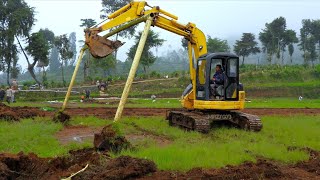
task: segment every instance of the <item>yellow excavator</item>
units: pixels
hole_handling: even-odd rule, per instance
[[[120,47],[123,43],[119,41],[111,41],[106,38],[142,22],[151,23],[151,26],[155,26],[173,33],[184,37],[188,42],[188,52],[189,58],[191,83],[182,94],[181,103],[184,109],[178,110],[167,111],[167,119],[172,126],[178,126],[190,130],[194,130],[206,133],[210,130],[212,123],[216,121],[227,121],[243,129],[254,131],[260,131],[262,127],[261,119],[257,116],[239,112],[244,109],[245,99],[245,93],[242,86],[239,82],[239,57],[231,53],[207,53],[206,37],[203,32],[192,23],[184,24],[177,22],[178,17],[162,9],[158,6],[150,6],[144,1],[133,1],[108,16],[107,20],[95,26],[85,30],[85,42],[93,56],[97,58],[101,58],[110,54],[116,49]],[[217,85],[212,78],[218,65],[220,68],[223,82]],[[106,35],[100,37],[99,33],[108,31]]]

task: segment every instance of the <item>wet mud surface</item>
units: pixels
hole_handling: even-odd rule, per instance
[[[1,120],[14,121],[18,121],[22,118],[32,118],[38,116],[45,116],[45,113],[37,108],[27,107],[10,107],[2,103],[0,103],[0,122]]]

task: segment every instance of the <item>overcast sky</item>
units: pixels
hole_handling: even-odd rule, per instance
[[[257,34],[264,28],[266,22],[270,22],[277,17],[282,16],[286,18],[287,22],[287,27],[294,30],[298,33],[300,28],[302,19],[319,19],[320,2],[315,0],[293,1],[295,0],[272,0],[266,1],[242,0],[192,0],[148,0],[148,5],[157,6],[179,17],[179,23],[193,22],[207,35],[224,39],[231,38],[240,37],[243,32],[251,32]],[[25,0],[31,7],[35,7],[37,21],[32,31],[37,31],[41,28],[48,28],[53,31],[55,35],[59,35],[67,33],[76,32],[78,40],[83,39],[83,28],[78,26],[81,24],[80,19],[91,18],[99,22],[101,21],[100,16],[102,7],[100,0]],[[157,50],[157,55],[163,54],[170,48],[174,49],[181,47],[181,37],[170,33],[155,27],[152,29],[160,33],[160,37],[166,40],[165,45]],[[123,40],[127,43],[119,49],[119,58],[121,61],[126,59],[126,53],[132,44],[132,40]],[[25,60],[21,55],[20,62],[25,69]],[[143,25],[138,26],[141,30]]]

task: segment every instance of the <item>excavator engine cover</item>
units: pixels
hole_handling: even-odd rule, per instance
[[[102,37],[98,35],[99,31],[85,31],[86,42],[85,40],[85,42],[87,46],[88,46],[93,57],[97,58],[101,58],[105,57],[109,55],[118,48],[125,44],[120,41],[112,41]]]

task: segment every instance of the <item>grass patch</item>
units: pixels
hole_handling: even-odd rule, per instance
[[[320,108],[320,99],[307,99],[305,98],[301,101],[298,100],[298,96],[297,98],[259,98],[251,99],[250,97],[251,102],[246,102],[245,105],[246,108]]]
[[[186,132],[177,128],[169,127],[166,121],[161,118],[125,118],[121,123],[123,128],[128,127],[123,125],[129,122],[133,125],[151,132],[160,136],[164,136],[171,139],[172,143],[167,146],[161,147],[154,143],[144,144],[140,146],[138,145],[135,150],[130,150],[124,151],[119,155],[126,155],[153,160],[157,164],[158,168],[165,170],[181,170],[185,171],[195,167],[203,167],[207,168],[216,167],[222,167],[228,165],[236,165],[248,160],[253,162],[258,157],[266,158],[289,164],[295,163],[299,161],[308,159],[308,153],[297,149],[293,150],[287,147],[299,147],[297,148],[309,147],[316,150],[320,150],[319,140],[320,116],[295,116],[289,117],[265,116],[263,119],[264,127],[262,131],[258,133],[252,132],[247,132],[242,130],[231,128],[221,128],[213,129],[207,136],[196,132]]]
[[[47,121],[38,118],[34,120],[29,119],[23,120],[20,122],[9,122],[1,121],[0,124],[1,128],[0,129],[0,152],[6,152],[17,153],[21,151],[28,153],[33,152],[41,156],[45,157],[54,156],[58,154],[62,154],[66,152],[63,147],[60,146],[58,141],[54,138],[53,134],[63,128],[62,124],[58,124],[48,121]]]
[[[221,167],[228,165],[236,165],[246,161],[255,161],[257,157],[262,157],[289,164],[308,159],[309,156],[307,152],[298,149],[308,147],[320,151],[320,138],[319,134],[320,124],[320,116],[266,116],[262,117],[264,126],[261,132],[257,133],[253,132],[247,132],[239,129],[223,127],[211,130],[209,134],[203,134],[196,132],[187,132],[177,128],[169,126],[167,121],[161,117],[133,118],[127,117],[122,119],[114,125],[123,135],[134,134],[152,134],[133,143],[135,147],[134,150],[127,150],[113,156],[127,155],[140,158],[144,158],[152,160],[156,163],[159,169],[168,170],[178,170],[185,171],[195,167],[202,167],[206,168]],[[37,154],[42,157],[52,157],[67,154],[68,150],[88,147],[92,147],[92,142],[88,141],[81,143],[72,143],[62,146],[54,136],[55,133],[63,128],[61,124],[53,122],[45,118],[37,118],[35,119],[26,119],[19,122],[12,122],[0,121],[0,152],[6,152],[17,153],[21,151],[28,153],[32,152]],[[93,117],[79,118],[71,119],[71,125],[84,125],[96,127],[103,126],[112,122]],[[153,136],[164,138],[171,142],[163,146],[159,145]],[[289,147],[298,147],[297,149]]]
[[[64,146],[60,144],[58,140],[54,136],[54,134],[63,128],[62,124],[53,122],[47,118],[37,118],[33,119],[25,119],[18,122],[14,122],[0,121],[0,152],[18,153],[18,152],[22,151],[25,153],[34,153],[42,157],[52,157],[67,154],[69,150],[74,149],[79,149],[87,147],[92,147],[92,142],[86,141],[82,143],[71,143]]]

